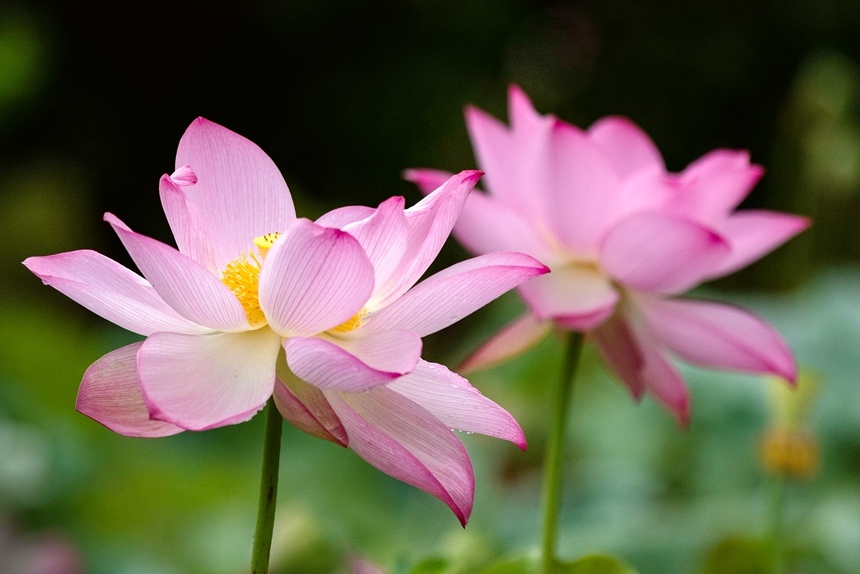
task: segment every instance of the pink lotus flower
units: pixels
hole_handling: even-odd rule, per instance
[[[421,359],[421,337],[448,326],[523,281],[548,270],[531,257],[518,253],[493,253],[456,265],[412,287],[436,256],[481,172],[471,171],[456,174],[414,207],[404,211],[402,198],[392,198],[376,209],[356,207],[337,210],[314,222],[296,217],[288,187],[271,159],[251,141],[200,118],[191,124],[179,143],[175,172],[160,179],[161,200],[179,249],[134,232],[112,214],[105,215],[146,279],[94,251],[77,251],[27,259],[24,264],[41,279],[90,310],[146,339],[106,354],[86,371],[79,390],[76,409],[122,435],[152,437],[233,424],[250,419],[274,393],[281,414],[301,429],[352,448],[373,465],[444,500],[464,524],[471,509],[474,481],[469,457],[451,428],[497,436],[524,446],[523,432],[513,418],[456,374]]]
[[[690,417],[689,393],[667,354],[707,367],[780,376],[793,383],[796,377],[795,359],[775,329],[745,310],[719,303],[680,299],[675,296],[703,282],[732,272],[760,258],[810,225],[806,218],[763,210],[734,211],[762,175],[762,167],[750,164],[747,152],[715,149],[677,174],[667,172],[656,146],[635,124],[621,117],[605,117],[585,131],[550,116],[540,116],[520,88],[509,88],[510,128],[474,107],[465,111],[468,128],[489,192],[471,194],[453,233],[474,254],[511,249],[531,254],[551,268],[553,273],[522,284],[518,289],[530,312],[500,332],[468,361],[464,368],[487,366],[527,349],[554,326],[588,333],[608,364],[638,400],[647,390],[685,425]],[[407,171],[406,176],[426,192],[448,176],[443,171],[422,169]]]

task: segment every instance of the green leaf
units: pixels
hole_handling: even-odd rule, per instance
[[[409,574],[444,574],[448,572],[450,564],[448,560],[444,558],[429,558],[417,563],[409,572]]]
[[[763,540],[736,536],[730,536],[721,540],[708,550],[702,570],[702,574],[761,574],[768,571],[768,560],[767,545]]]
[[[636,570],[624,562],[614,557],[605,555],[589,555],[570,562],[558,562],[554,574],[638,574]],[[481,572],[481,574],[541,574],[539,561],[535,558],[529,557],[521,557],[497,562]]]
[[[572,562],[559,564],[556,574],[637,574],[637,572],[633,567],[617,558],[606,555],[590,555],[578,559]]]
[[[536,574],[538,570],[538,562],[534,558],[528,557],[519,557],[521,558],[508,559],[492,564],[487,569],[482,570],[480,574]]]

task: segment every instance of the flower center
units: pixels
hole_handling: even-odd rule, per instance
[[[241,304],[252,327],[264,326],[267,322],[265,315],[260,307],[259,298],[259,277],[265,255],[278,238],[280,233],[274,232],[254,239],[254,243],[259,249],[259,254],[252,251],[247,254],[243,253],[237,258],[229,262],[221,276],[221,280],[233,293]]]
[[[329,330],[329,332],[336,333],[346,333],[354,330],[361,326],[363,317],[367,314],[367,310],[363,307],[357,314],[340,325]]]

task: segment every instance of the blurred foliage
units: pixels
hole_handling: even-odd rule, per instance
[[[253,139],[279,164],[304,217],[347,203],[374,205],[393,194],[417,201],[419,192],[398,177],[405,167],[471,168],[475,166],[461,111],[468,102],[504,119],[506,85],[516,81],[532,96],[538,109],[584,126],[605,114],[627,114],[651,135],[674,171],[715,147],[747,148],[768,173],[743,206],[798,212],[815,218],[814,227],[762,261],[703,290],[701,294],[745,304],[776,324],[820,384],[805,425],[819,439],[821,463],[815,476],[786,486],[785,543],[789,563],[798,574],[853,574],[860,570],[860,403],[857,399],[860,328],[860,228],[857,217],[860,165],[857,28],[860,5],[852,0],[695,3],[682,0],[585,2],[509,0],[369,2],[115,3],[6,0],[0,7],[0,530],[19,548],[44,539],[78,547],[87,574],[223,574],[246,571],[253,528],[263,421],[155,440],[131,439],[114,434],[73,411],[76,388],[86,367],[101,355],[135,339],[40,285],[19,263],[28,256],[82,248],[97,249],[128,265],[130,261],[100,217],[108,209],[145,234],[171,239],[158,202],[157,178],[171,170],[178,137],[199,114]],[[767,384],[755,378],[685,369],[694,398],[692,427],[684,433],[650,400],[636,407],[587,347],[574,400],[567,473],[572,491],[562,510],[561,555],[567,560],[598,552],[620,556],[642,573],[718,572],[733,556],[756,551],[764,535],[765,480],[756,454],[769,420]],[[536,513],[545,416],[543,389],[558,367],[559,343],[550,338],[528,355],[469,378],[519,419],[530,441],[528,452],[483,436],[462,436],[473,458],[478,482],[474,514],[465,532],[442,503],[371,468],[353,453],[287,428],[285,434],[273,561],[278,573],[343,574],[352,556],[363,556],[394,574],[473,573],[503,557],[528,556],[536,547],[541,523]],[[512,294],[425,342],[425,358],[454,365],[520,309]],[[460,260],[466,253],[451,241],[434,268]]]

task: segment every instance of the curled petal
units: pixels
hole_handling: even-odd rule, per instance
[[[342,422],[350,439],[349,446],[361,457],[387,474],[432,494],[449,506],[463,525],[467,522],[472,508],[475,482],[472,466],[465,448],[452,431],[428,411],[405,397],[385,387],[379,387],[364,393],[328,393],[330,404]]]
[[[730,252],[730,247],[723,238],[710,229],[692,221],[660,213],[652,212],[633,215],[623,220],[613,227],[602,243],[600,260],[603,267],[615,280],[638,291],[678,292],[691,288],[699,283],[721,265]]]
[[[82,250],[41,257],[31,257],[24,261],[24,265],[44,282],[98,315],[130,331],[146,336],[158,331],[166,331],[192,334],[210,331],[190,321],[173,310],[158,294],[149,283],[137,274],[99,253],[87,250]]]
[[[167,304],[183,316],[196,323],[220,331],[242,331],[250,328],[244,309],[235,296],[221,281],[201,264],[182,254],[172,247],[151,238],[135,233],[109,212],[105,217],[118,235],[137,266]]]
[[[259,301],[271,328],[284,337],[312,335],[340,325],[354,316],[370,297],[374,284],[374,272],[371,264],[358,242],[346,232],[318,225],[302,218],[297,221],[284,236],[280,237],[267,254],[259,279]]]
[[[733,214],[715,228],[727,241],[731,248],[731,253],[722,263],[714,276],[722,276],[740,269],[762,257],[810,226],[810,220],[805,217],[763,210],[745,210]]]
[[[492,253],[467,260],[454,265],[426,279],[389,306],[368,317],[366,325],[360,328],[364,332],[372,333],[394,329],[400,329],[416,333],[421,337],[435,332],[458,321],[524,281],[547,272],[547,268],[528,255],[520,253]]]
[[[214,274],[220,273],[218,262],[214,249],[215,244],[203,218],[195,204],[188,199],[185,191],[185,187],[196,182],[196,176],[187,166],[171,176],[163,175],[159,183],[160,197],[164,211],[169,223],[179,251],[205,267]]]
[[[553,322],[540,320],[530,313],[526,313],[522,316],[498,332],[457,368],[458,371],[464,373],[493,366],[519,355],[535,345],[551,331]]]
[[[796,366],[791,350],[775,329],[754,315],[742,309],[716,302],[659,299],[655,297],[641,297],[639,301],[639,310],[647,322],[648,329],[667,347],[681,358],[701,366],[760,374],[774,374],[792,383],[796,381]]]
[[[626,179],[640,170],[657,168],[661,171],[666,170],[661,154],[651,139],[634,123],[629,119],[617,116],[608,116],[597,121],[589,127],[588,133],[592,140],[600,144],[621,179]]]
[[[279,170],[268,156],[253,142],[213,122],[198,117],[186,130],[179,142],[176,158],[176,169],[190,166],[196,176],[197,182],[183,189],[211,233],[216,268],[221,269],[230,261],[254,248],[253,239],[272,232],[285,232],[295,219],[295,211],[289,190]],[[180,227],[178,220],[182,213],[177,212],[171,222],[171,227]]]
[[[145,341],[138,355],[138,369],[143,395],[152,417],[189,430],[202,430],[242,422],[249,419],[262,408],[272,394],[275,382],[275,366],[281,339],[270,330],[264,328],[242,333],[224,333],[196,336],[157,332]]]
[[[483,395],[465,379],[441,365],[427,362],[422,360],[412,372],[393,381],[387,387],[423,407],[450,428],[471,433],[478,433],[507,440],[525,451],[526,439],[520,426],[508,412]]]
[[[284,343],[289,368],[296,376],[321,389],[354,392],[364,391],[376,386],[386,384],[398,377],[413,371],[420,357],[422,342],[417,334],[406,331],[391,330],[369,334],[351,339],[336,339],[332,337],[295,337],[287,339]]]
[[[524,283],[519,288],[520,293],[532,312],[541,320],[552,320],[568,329],[579,330],[589,330],[599,325],[611,315],[619,298],[618,293],[608,278],[591,266],[566,265],[557,267],[549,274]]]
[[[185,430],[169,423],[157,420],[151,420],[141,392],[137,370],[137,354],[144,342],[137,342],[113,351],[103,356],[88,368],[79,387],[76,403],[77,410],[113,431],[126,436],[141,437],[159,437],[172,435]]]
[[[348,438],[345,430],[323,394],[320,390],[296,377],[288,368],[282,358],[279,358],[277,368],[277,380],[274,391],[274,399],[276,406],[283,417],[289,422],[304,432],[342,446],[348,446]]]

